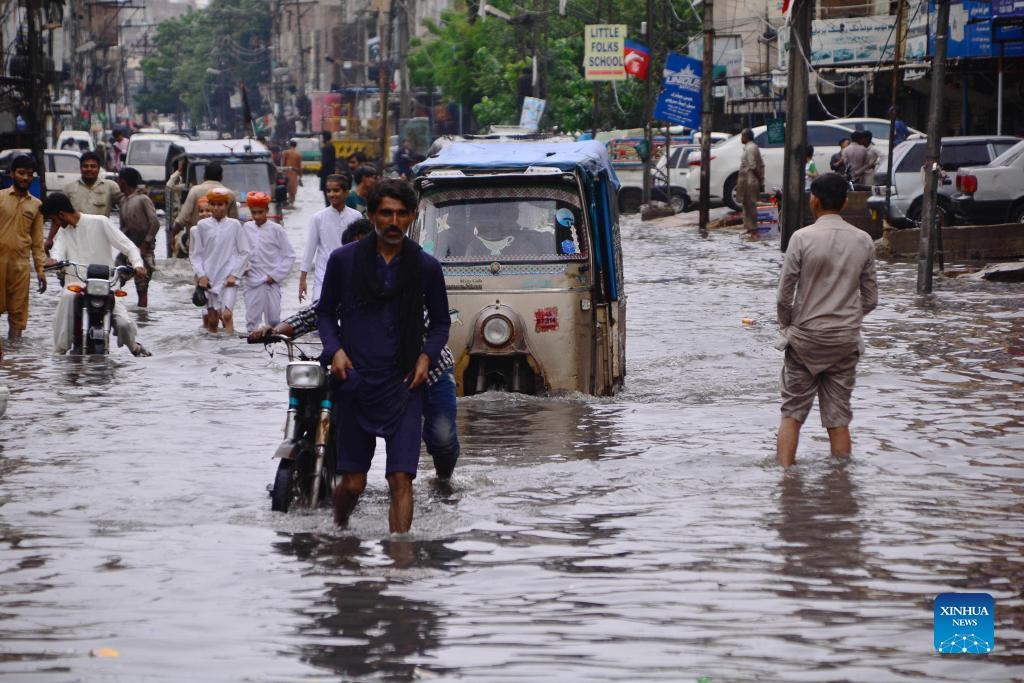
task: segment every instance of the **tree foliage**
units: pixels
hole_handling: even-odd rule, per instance
[[[270,61],[270,13],[269,0],[212,0],[206,8],[189,11],[179,17],[163,22],[158,26],[155,40],[156,52],[141,62],[147,85],[137,99],[137,108],[168,113],[177,111],[179,99],[195,123],[229,111],[225,105],[230,93],[234,92],[240,82],[245,82],[253,108],[257,110],[258,86],[269,81]]]
[[[635,79],[596,86],[583,78],[584,25],[596,23],[626,23],[629,35],[640,42],[650,44],[640,36],[640,23],[646,20],[645,5],[634,0],[569,0],[566,17],[557,15],[557,0],[518,0],[492,0],[487,3],[512,15],[511,22],[494,17],[477,18],[475,2],[465,12],[455,11],[443,12],[440,24],[428,23],[429,39],[414,42],[409,56],[411,81],[417,86],[439,89],[449,102],[469,107],[478,126],[518,123],[522,97],[532,94],[533,55],[537,54],[540,96],[548,101],[544,120],[568,131],[590,129],[595,117],[594,98],[598,98],[599,127],[633,127],[642,126],[645,86]],[[649,72],[657,83],[667,49],[684,50],[688,38],[699,30],[699,21],[691,12],[690,5],[663,0],[651,31],[658,43]],[[597,16],[597,5],[603,5],[603,16]]]

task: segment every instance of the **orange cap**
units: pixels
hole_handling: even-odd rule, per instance
[[[233,201],[234,197],[232,193],[227,188],[219,187],[213,187],[206,193],[206,199],[211,203],[229,203]]]
[[[259,207],[268,208],[271,201],[271,199],[269,195],[263,192],[249,192],[246,197],[246,202],[249,207]]]
[[[197,207],[201,209],[201,208],[208,205],[208,200],[206,196],[200,196],[197,201]]]

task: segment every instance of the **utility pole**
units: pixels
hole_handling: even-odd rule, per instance
[[[886,195],[886,215],[888,216],[890,212],[891,195],[893,176],[893,166],[896,129],[896,122],[898,118],[896,112],[898,91],[900,82],[900,68],[902,57],[904,14],[906,10],[906,0],[898,0],[895,33],[895,50],[891,86],[889,146],[887,164]]]
[[[379,49],[378,82],[380,93],[380,162],[382,171],[388,162],[389,148],[388,99],[388,87],[390,82],[387,75],[387,67],[389,54],[391,6],[391,0],[378,0],[378,34],[380,41]]]
[[[811,19],[814,0],[794,0],[791,17],[786,108],[782,210],[780,218],[782,231],[781,248],[785,253],[791,236],[803,226],[804,186],[806,157],[809,78],[809,67],[803,55],[810,55]]]
[[[398,5],[397,10],[399,14],[398,18],[399,64],[401,86],[400,95],[400,118],[406,120],[414,116],[410,75],[408,65],[408,55],[410,36],[409,16],[410,8],[408,0],[401,0]]]
[[[920,230],[917,282],[918,294],[930,293],[932,289],[933,266],[935,246],[937,209],[937,189],[941,171],[940,164],[941,137],[945,118],[943,99],[949,26],[950,0],[937,0],[937,12],[935,50],[931,73],[926,153],[924,163],[925,179]]]
[[[706,238],[708,234],[710,199],[710,163],[711,133],[713,126],[713,89],[714,45],[713,0],[706,0],[704,4],[703,27],[702,102],[701,133],[701,153],[699,211],[699,235]]]
[[[647,154],[643,160],[642,199],[641,204],[649,204],[651,200],[651,179],[650,175],[651,161],[654,150],[653,146],[652,115],[652,86],[653,74],[649,74],[645,80],[643,120]],[[644,38],[652,55],[656,54],[653,43],[654,25],[653,0],[646,0],[646,21],[644,25]]]
[[[28,76],[26,88],[27,112],[28,116],[26,122],[29,128],[32,154],[35,159],[40,186],[40,193],[43,198],[46,194],[45,179],[45,113],[47,109],[48,91],[48,75],[43,64],[43,59],[39,18],[40,0],[25,0],[30,72]]]

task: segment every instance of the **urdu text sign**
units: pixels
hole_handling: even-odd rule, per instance
[[[627,33],[627,25],[619,24],[585,25],[585,45],[584,62],[585,80],[592,81],[609,81],[626,80],[626,75],[624,64],[624,43]]]

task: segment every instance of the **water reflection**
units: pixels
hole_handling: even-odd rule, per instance
[[[780,549],[783,561],[782,575],[794,578],[789,588],[780,588],[777,592],[788,597],[800,597],[856,600],[864,597],[864,590],[849,579],[864,572],[865,560],[862,548],[863,528],[856,488],[851,479],[850,471],[854,464],[848,459],[832,458],[824,464],[824,473],[816,474],[795,467],[782,475],[778,496],[779,512],[771,523],[782,542]],[[829,621],[836,614],[822,611],[823,621]]]
[[[433,602],[412,600],[398,594],[402,585],[381,578],[380,565],[384,558],[390,559],[392,569],[448,569],[466,554],[449,548],[444,541],[387,540],[377,544],[350,537],[336,537],[301,533],[287,536],[285,541],[274,544],[275,550],[309,563],[309,573],[324,576],[326,589],[312,604],[298,611],[306,621],[297,629],[303,643],[299,648],[299,659],[320,668],[329,670],[348,680],[380,679],[401,681],[417,679],[444,671],[430,663],[432,653],[440,647],[442,632],[440,622],[443,615],[439,606]],[[378,546],[384,557],[374,552]]]

